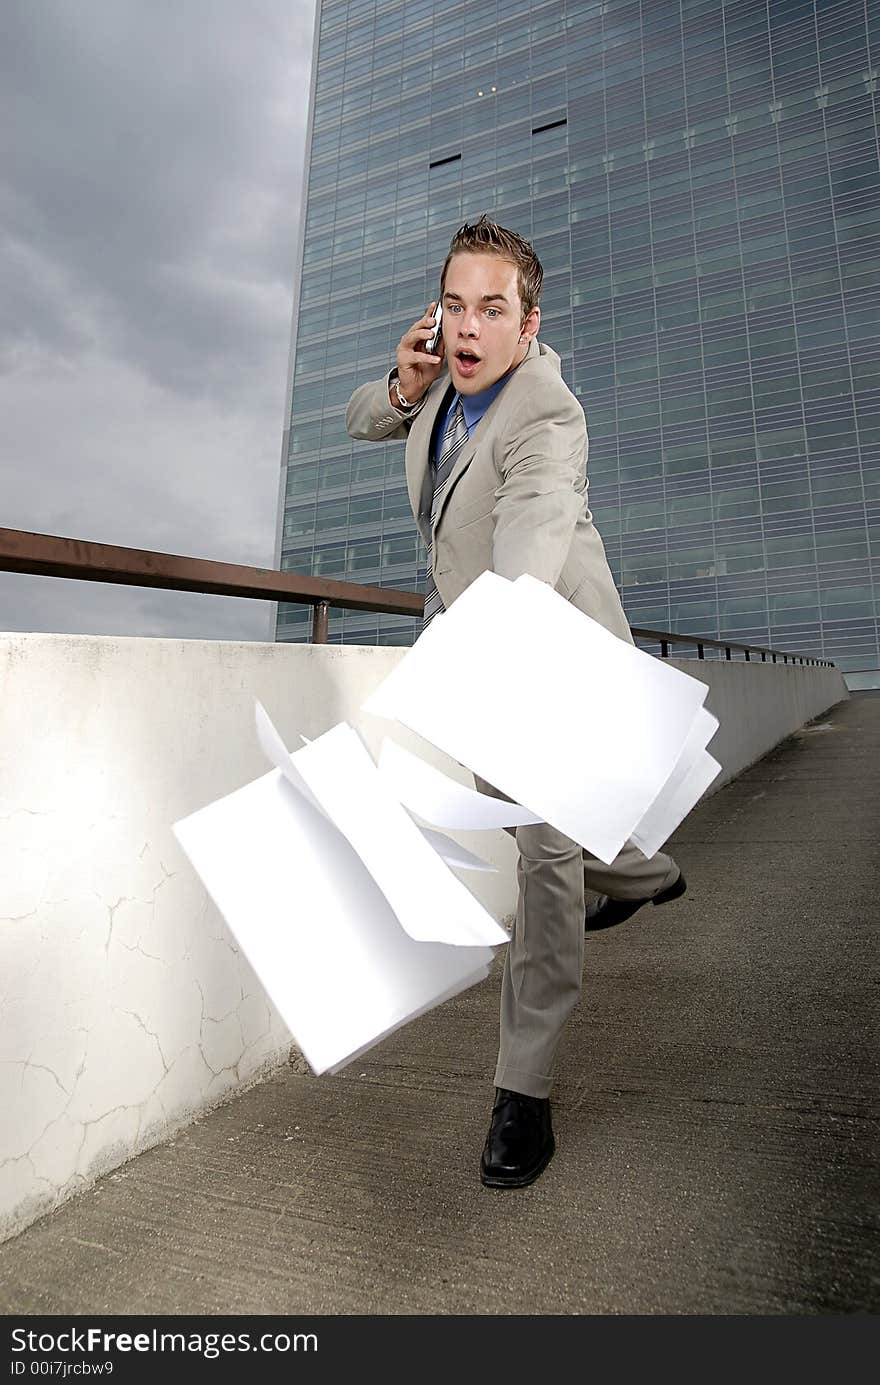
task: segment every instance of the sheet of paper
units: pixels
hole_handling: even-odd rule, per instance
[[[413,939],[459,945],[496,945],[509,940],[506,932],[440,858],[381,777],[369,753],[354,729],[342,722],[290,756],[293,763],[330,820],[350,842],[387,899],[400,923]]]
[[[267,758],[307,800],[316,809],[324,815],[323,809],[302,777],[296,769],[280,735],[262,704],[256,699],[255,704],[255,723],[257,735],[260,746]],[[308,744],[312,743],[305,738],[301,737]]]
[[[415,1010],[380,1036],[382,1040],[391,1033],[416,1019],[421,1015],[428,1012],[486,978],[489,970],[485,965],[455,983],[423,1006]],[[329,1068],[329,1072],[334,1073],[345,1067],[373,1047],[379,1040],[373,1039],[361,1049],[347,1057],[344,1061]]]
[[[418,829],[435,852],[450,866],[456,869],[465,869],[478,872],[497,873],[497,867],[479,857],[446,835],[428,827],[418,825]]]
[[[486,571],[429,628],[364,705],[368,711],[400,721],[610,864],[669,779],[707,694],[708,686],[612,635],[545,584],[525,574],[513,583]]]
[[[720,772],[722,766],[706,751],[700,751],[673,793],[663,802],[664,814],[661,819],[654,814],[653,807],[633,834],[633,841],[647,857],[653,856],[687,815]]]
[[[668,779],[632,834],[632,840],[647,857],[653,856],[681,822],[722,768],[706,751],[706,747],[718,729],[719,721],[703,706],[698,712],[682,752]]]
[[[266,756],[323,816],[327,815],[305,781],[296,769],[279,733],[260,702],[255,703],[255,718],[258,740]],[[423,836],[442,859],[454,868],[485,872],[496,872],[497,868],[476,855],[442,833],[420,826]],[[312,739],[301,735],[299,739],[307,746],[312,744]],[[392,782],[387,780],[396,797],[401,801]],[[420,766],[424,762],[416,761]]]
[[[519,805],[481,793],[456,781],[386,737],[381,745],[378,763],[379,772],[400,802],[419,817],[437,826],[453,830],[485,830],[532,824],[541,821],[535,814]]]
[[[174,824],[176,836],[315,1073],[337,1069],[405,1023],[486,976],[494,954],[489,947],[455,947],[436,942],[416,942],[406,933],[366,866],[345,838],[277,768],[255,781]]]

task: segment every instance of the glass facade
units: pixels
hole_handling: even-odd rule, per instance
[[[324,0],[318,10],[302,257],[291,360],[290,422],[277,559],[286,570],[420,591],[425,557],[408,507],[402,444],[352,443],[344,429],[344,407],[355,386],[390,369],[399,338],[434,296],[452,232],[484,211],[532,240],[545,268],[540,336],[561,355],[564,378],[585,407],[590,435],[590,502],[631,624],[733,638],[834,659],[844,671],[879,667],[877,574],[880,551],[880,169],[876,107],[880,54],[880,0],[511,0],[474,4],[445,0]],[[411,643],[416,621],[354,612],[330,616],[330,639],[355,643]],[[310,610],[280,605],[277,639],[307,639]]]

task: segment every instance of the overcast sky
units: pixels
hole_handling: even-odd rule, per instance
[[[273,566],[279,472],[315,6],[314,0],[2,0],[0,7],[0,526],[246,564]],[[0,630],[250,639],[270,639],[267,603],[0,572]]]

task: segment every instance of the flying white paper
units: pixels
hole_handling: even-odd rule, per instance
[[[405,931],[364,863],[338,830],[279,771],[275,770],[173,825],[177,837],[314,1072],[335,1071],[405,1023],[486,977],[494,953],[488,947],[455,947],[433,942],[416,942]]]
[[[378,767],[380,774],[398,800],[408,809],[435,826],[461,830],[480,830],[532,824],[542,821],[535,814],[517,804],[497,799],[460,784],[386,737],[380,749]]]
[[[492,945],[508,941],[508,934],[446,866],[378,774],[376,766],[356,732],[343,722],[292,755],[292,762],[331,821],[349,841],[388,900],[403,928],[415,939],[461,945]]]
[[[701,779],[688,762],[698,757],[685,751],[708,686],[614,636],[543,583],[525,574],[513,582],[485,571],[425,633],[363,706],[368,711],[400,721],[609,864],[636,830],[681,761],[684,772],[672,795],[658,804],[645,838],[665,840],[677,822],[674,817]]]
[[[699,709],[681,755],[668,779],[632,834],[632,840],[647,857],[653,856],[672,832],[677,827],[721,770],[720,764],[704,749],[718,729],[719,721],[703,707]]]
[[[267,757],[319,812],[327,816],[323,808],[296,767],[278,732],[261,703],[257,700],[255,706],[256,729],[260,745]],[[423,827],[419,829],[432,848],[447,864],[456,868],[493,873],[498,869],[441,833]],[[308,746],[313,743],[312,739],[300,735],[303,745]]]
[[[434,851],[451,867],[479,872],[496,873],[498,868],[468,850],[459,843],[435,830],[424,826],[419,826],[419,830]]]
[[[484,978],[494,955],[490,945],[508,942],[508,934],[450,872],[437,852],[470,869],[494,869],[440,833],[418,827],[389,791],[356,733],[344,723],[290,756],[261,704],[254,710],[259,741],[275,770],[173,825],[174,832],[314,1072],[335,1071],[399,1027]]]

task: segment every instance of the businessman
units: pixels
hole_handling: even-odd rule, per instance
[[[486,569],[512,580],[526,572],[543,581],[620,638],[633,641],[587,500],[587,434],[583,408],[562,379],[559,356],[538,338],[543,270],[530,242],[484,217],[456,231],[441,276],[442,338],[431,353],[425,349],[434,332],[436,303],[403,335],[389,375],[356,389],[347,406],[346,427],[352,438],[370,440],[406,439],[406,476],[414,516],[429,552],[424,623],[446,608]],[[609,867],[547,823],[516,829],[519,889],[516,918],[504,965],[494,1108],[480,1163],[481,1182],[492,1188],[525,1187],[543,1173],[555,1150],[549,1099],[556,1053],[564,1024],[580,995],[585,932],[617,925],[650,901],[658,905],[683,894],[687,886],[676,862],[660,852],[649,860],[629,842]],[[475,777],[478,789],[502,797],[496,788]],[[585,915],[585,890],[600,894]],[[589,783],[589,763],[579,771]]]

